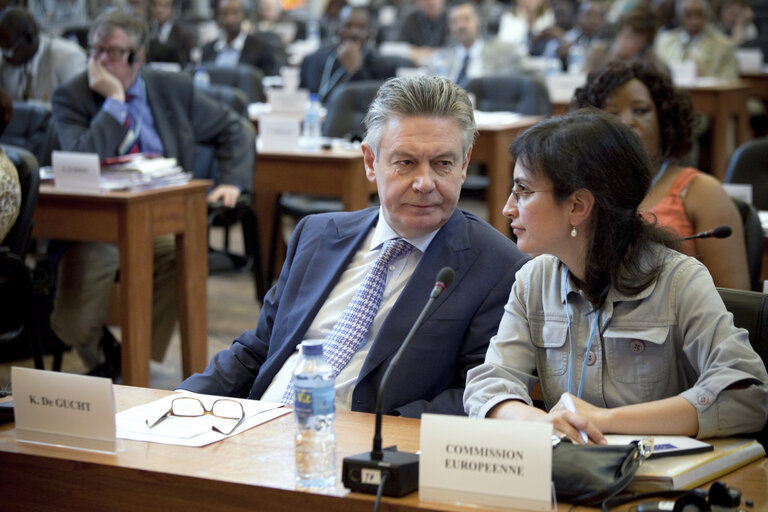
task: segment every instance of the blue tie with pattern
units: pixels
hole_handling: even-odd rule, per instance
[[[387,266],[393,261],[411,251],[413,247],[410,243],[402,239],[395,239],[386,241],[373,265],[356,291],[353,297],[325,339],[324,344],[323,357],[333,368],[336,376],[347,364],[353,355],[360,347],[366,337],[380,306],[387,278]],[[290,382],[282,398],[283,403],[291,404],[293,400],[293,386]]]

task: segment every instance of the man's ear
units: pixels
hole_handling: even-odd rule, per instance
[[[367,179],[372,183],[376,183],[376,178],[375,173],[374,164],[376,157],[371,146],[366,142],[361,143],[361,148],[363,153],[365,170]]]
[[[594,206],[595,198],[591,191],[581,188],[572,193],[571,198],[570,224],[575,227],[578,227],[589,219]]]

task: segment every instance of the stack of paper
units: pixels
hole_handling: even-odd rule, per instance
[[[191,175],[178,166],[175,158],[154,157],[154,158],[139,154],[135,156],[131,155],[109,159],[102,162],[101,171],[100,188],[106,190],[137,190],[167,186],[185,183],[190,180]]]

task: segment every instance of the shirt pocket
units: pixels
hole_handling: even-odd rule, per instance
[[[540,376],[561,376],[567,373],[568,366],[568,350],[566,342],[568,335],[568,324],[564,322],[553,321],[549,320],[538,326],[532,323],[532,343],[536,349],[536,365]]]
[[[609,329],[603,334],[607,369],[611,379],[617,382],[642,386],[655,384],[669,377],[669,358],[667,354],[668,346],[669,326],[634,328],[630,330],[614,329]]]

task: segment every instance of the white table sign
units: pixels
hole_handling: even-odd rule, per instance
[[[309,98],[309,92],[305,89],[296,89],[292,90],[280,89],[269,89],[266,94],[272,113],[293,113],[303,115],[304,111],[305,105]]]
[[[116,433],[114,397],[111,379],[17,367],[12,367],[12,374],[16,436],[17,441],[65,446],[73,448],[112,453],[116,452]]]
[[[94,153],[71,152],[61,151],[53,151],[52,156],[52,164],[55,182],[54,183],[55,188],[74,190],[98,191],[100,187],[100,163],[98,154]]]
[[[551,506],[551,473],[552,447],[551,443],[552,425],[548,423],[477,419],[445,415],[423,414],[421,419],[419,485],[420,500],[499,507],[510,507],[534,510],[549,510]]]
[[[295,116],[267,114],[259,117],[259,141],[262,149],[269,150],[296,150],[299,146],[300,122],[299,118]]]

